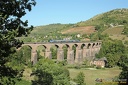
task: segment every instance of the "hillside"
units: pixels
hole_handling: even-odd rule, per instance
[[[102,34],[117,35],[121,35],[124,28],[123,26],[116,26],[118,27],[109,28],[102,32]]]
[[[60,32],[63,34],[67,34],[71,33],[71,34],[75,33],[84,34],[91,34],[95,32],[96,32],[95,29],[95,27],[93,26],[87,26],[83,27],[74,27],[67,30]]]
[[[43,35],[47,35],[51,33],[56,33],[61,31],[62,30],[66,29],[74,24],[50,24],[48,25],[42,26],[38,26],[34,28],[35,29],[31,32],[30,36],[41,35],[42,36]]]
[[[110,25],[111,24],[115,25],[126,24],[124,23],[128,22],[128,9],[124,9],[126,8],[122,9],[116,9],[100,14],[99,14],[86,21],[80,22],[77,23],[78,26],[82,26],[93,25],[102,25],[100,24],[105,25]]]
[[[72,39],[78,39],[82,40],[86,38],[90,38],[93,37],[94,34],[96,38],[97,36],[96,32],[97,33],[104,34],[108,34],[111,38],[116,39],[118,39],[119,35],[121,38],[120,37],[121,41],[125,36],[126,41],[127,40],[127,36],[122,35],[122,31],[124,30],[124,27],[128,27],[128,9],[116,9],[114,10],[113,10],[97,15],[86,21],[79,22],[75,24],[61,24],[59,23],[55,24],[51,24],[43,26],[38,26],[33,29],[30,35],[26,38],[22,38],[20,39],[26,42],[40,42],[44,41],[48,42],[48,40],[53,39],[63,39],[67,38]],[[82,36],[79,38],[75,37],[79,34]],[[98,39],[97,37],[96,39]]]

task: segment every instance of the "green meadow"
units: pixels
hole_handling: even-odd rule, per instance
[[[79,72],[83,72],[85,77],[85,81],[86,85],[95,85],[96,81],[94,81],[98,78],[105,79],[111,79],[119,75],[121,71],[119,68],[112,68],[106,69],[108,68],[104,69],[97,69],[94,68],[90,69],[69,69],[70,75],[70,76],[73,80]]]

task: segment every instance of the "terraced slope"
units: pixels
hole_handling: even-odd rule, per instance
[[[96,32],[95,27],[93,26],[87,26],[83,27],[77,27],[71,28],[67,30],[60,32],[63,34],[67,34],[72,33],[70,34],[74,33],[87,34],[91,34],[95,32]]]

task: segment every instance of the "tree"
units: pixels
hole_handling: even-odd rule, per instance
[[[86,85],[84,82],[84,77],[85,77],[83,72],[82,72],[78,73],[78,75],[76,77],[76,79],[74,79],[77,84],[80,85]]]
[[[0,84],[8,84],[10,85],[16,83],[10,78],[15,78],[18,72],[19,71],[14,70],[10,67],[6,66],[6,64],[9,60],[12,56],[13,58],[12,54],[15,53],[15,48],[17,48],[23,43],[18,40],[14,38],[17,36],[27,35],[28,29],[26,29],[28,25],[28,23],[27,19],[24,23],[21,19],[23,15],[24,16],[26,14],[26,10],[31,11],[33,5],[34,7],[36,3],[34,0],[0,0],[0,70],[1,68],[0,73]],[[33,26],[29,27],[32,28],[32,27]]]
[[[48,59],[40,59],[37,63],[33,68],[33,71],[32,76],[33,74],[35,78],[32,82],[32,85],[43,85],[41,84],[46,85],[70,85],[69,72],[68,70],[60,65],[55,63],[52,61]]]
[[[128,55],[126,54],[125,54],[121,56],[119,61],[119,65],[122,69],[122,72],[120,74],[120,78],[123,79],[127,79],[127,85],[128,83]]]
[[[99,54],[96,55],[97,58],[106,57],[107,59],[107,63],[108,61],[107,66],[109,67],[113,67],[117,65],[118,61],[119,60],[121,55],[125,53],[125,48],[126,48],[122,42],[122,41],[119,40],[105,39],[102,44],[102,48],[100,49]]]
[[[124,34],[127,36],[128,36],[128,26],[125,26],[122,32]]]

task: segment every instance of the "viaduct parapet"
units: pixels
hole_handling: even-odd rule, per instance
[[[50,49],[52,46],[56,46],[57,48],[57,61],[64,61],[64,53],[63,46],[67,46],[67,60],[68,64],[81,63],[85,60],[87,59],[88,60],[93,59],[95,57],[95,53],[96,55],[99,51],[101,47],[101,42],[81,42],[77,43],[26,43],[22,44],[21,48],[22,46],[26,46],[26,45],[31,47],[31,60],[33,63],[34,65],[37,61],[37,50],[38,46],[44,46],[45,50],[45,58],[53,59],[52,58],[52,54]],[[76,50],[75,51],[71,48],[74,46],[76,47]]]

